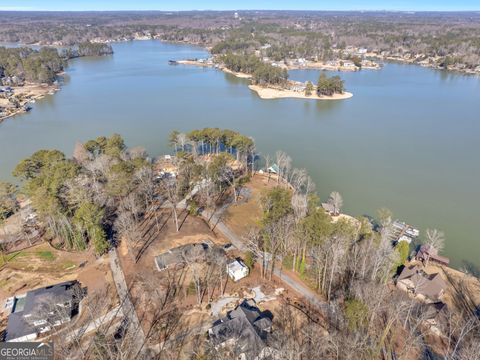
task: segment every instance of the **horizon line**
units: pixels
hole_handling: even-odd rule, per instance
[[[194,9],[172,10],[148,9],[126,9],[94,10],[63,10],[41,9],[30,9],[20,8],[16,9],[8,8],[0,8],[0,12],[25,12],[23,13],[46,12],[74,13],[89,12],[104,13],[113,12],[161,12],[165,13],[200,12],[271,12],[275,11],[288,12],[386,12],[419,13],[456,13],[469,12],[480,13],[480,9],[439,10],[432,10],[382,9],[330,9],[326,10],[316,9],[235,9],[237,10],[229,9]]]

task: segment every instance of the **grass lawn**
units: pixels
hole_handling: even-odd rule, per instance
[[[54,259],[56,258],[55,256],[51,251],[45,250],[40,250],[36,252],[36,255],[43,260],[50,261],[56,260]]]
[[[15,270],[40,272],[44,272],[72,270],[78,266],[78,262],[67,253],[63,253],[52,248],[45,244],[41,244],[41,245],[28,249],[9,254],[4,256],[0,256],[0,266],[6,266]]]
[[[16,251],[18,252],[14,252],[7,255],[4,255],[0,256],[0,267],[11,261],[13,261],[17,256],[21,256],[22,251]]]

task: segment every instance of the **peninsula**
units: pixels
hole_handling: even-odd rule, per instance
[[[176,64],[191,65],[203,67],[214,67],[239,78],[250,79],[251,84],[248,86],[251,90],[257,93],[260,98],[265,99],[275,99],[288,98],[322,100],[341,100],[351,98],[353,94],[344,90],[344,82],[339,76],[327,77],[323,72],[316,87],[309,81],[304,83],[296,81],[288,80],[288,69],[295,69],[295,66],[290,67],[266,62],[255,55],[237,54],[230,52],[223,55],[217,55],[207,59],[190,59],[174,61],[170,61],[171,64]],[[308,67],[313,69],[316,67]]]

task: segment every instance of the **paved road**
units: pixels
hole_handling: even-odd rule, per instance
[[[144,350],[143,346],[145,342],[145,336],[134,307],[131,301],[123,271],[121,268],[116,248],[114,248],[109,252],[110,258],[110,265],[113,277],[117,290],[118,296],[120,300],[123,314],[128,318],[130,326],[134,329],[136,335],[135,344],[135,349],[131,352],[135,354]]]
[[[278,268],[274,270],[274,274],[296,291],[304,297],[312,304],[321,310],[323,310],[324,302],[318,299],[318,295],[310,289],[287,274],[281,273]],[[210,223],[216,224],[215,229],[217,229],[224,234],[225,237],[237,248],[242,251],[248,251],[247,247],[244,243],[224,222],[220,220],[218,216],[216,215],[211,216],[211,212],[204,210],[201,215],[206,220],[210,219]]]

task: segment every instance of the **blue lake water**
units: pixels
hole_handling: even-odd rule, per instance
[[[189,46],[166,44],[156,41],[138,41],[114,44],[115,53],[112,57],[75,59],[71,62],[61,91],[36,103],[30,113],[12,118],[0,124],[0,180],[12,180],[11,171],[18,161],[41,148],[57,148],[71,154],[75,142],[119,132],[130,146],[144,146],[153,156],[169,151],[166,139],[170,131],[177,129],[183,131],[205,127],[231,128],[254,137],[260,152],[274,154],[276,150],[284,150],[292,156],[295,167],[305,167],[316,182],[319,194],[324,198],[334,189],[343,195],[346,212],[356,215],[367,214],[374,215],[379,207],[388,207],[399,218],[420,228],[435,227],[445,232],[447,241],[444,253],[451,257],[455,266],[462,267],[466,261],[480,266],[480,242],[478,234],[480,191],[480,78],[449,73],[408,65],[388,64],[381,70],[338,74],[345,80],[347,89],[354,94],[353,98],[341,101],[323,101],[292,99],[263,100],[247,88],[248,82],[216,70],[185,66],[169,66],[167,60],[207,56],[205,50]],[[311,70],[290,71],[290,79],[316,81],[320,72]]]

